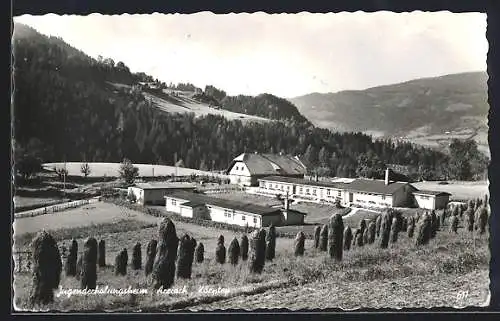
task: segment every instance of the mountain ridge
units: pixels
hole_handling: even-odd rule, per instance
[[[320,94],[312,93],[290,99],[304,116],[317,126],[342,131],[359,131],[378,136],[390,138],[407,139],[413,142],[429,146],[442,147],[454,138],[474,138],[482,148],[483,152],[487,150],[487,116],[489,108],[487,101],[487,73],[480,71],[466,72],[414,79],[399,83],[372,87],[362,90],[345,90],[333,93]]]

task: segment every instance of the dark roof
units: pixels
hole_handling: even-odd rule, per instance
[[[251,175],[290,175],[303,176],[306,172],[305,166],[299,159],[289,155],[269,154],[261,154],[243,153],[235,158],[229,165],[227,172],[229,172],[234,165],[238,162],[243,162],[247,167]]]
[[[188,183],[137,183],[136,182],[135,187],[140,188],[145,190],[152,189],[195,189],[196,187],[195,185]]]
[[[208,196],[204,194],[197,193],[193,193],[182,191],[178,191],[164,197],[168,197],[187,200],[189,203],[193,202],[225,208],[237,210],[260,215],[272,215],[281,214],[281,210],[279,209],[269,207],[261,206],[250,203],[245,203],[231,200],[227,200]]]
[[[408,185],[414,188],[412,185],[404,182],[390,182],[387,186],[383,180],[357,179],[350,183],[345,184],[345,188],[352,191],[364,192],[377,194],[390,195],[394,194],[394,193],[405,185]]]
[[[346,188],[347,184],[346,183],[332,182],[319,181],[309,180],[297,178],[280,176],[268,176],[258,180],[266,180],[280,182],[295,184],[307,185],[314,186],[331,188],[342,189]]]
[[[414,191],[413,194],[417,194],[430,195],[434,196],[443,195],[451,195],[451,193],[441,191],[437,191],[421,190],[416,190],[418,191]]]
[[[193,208],[195,207],[204,206],[205,204],[206,203],[195,201],[187,201],[189,202],[182,203],[181,206],[185,206]]]

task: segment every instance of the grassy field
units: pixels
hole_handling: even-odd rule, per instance
[[[483,199],[485,194],[489,194],[488,182],[484,181],[475,182],[455,181],[449,181],[448,184],[440,184],[437,182],[431,181],[426,182],[420,182],[412,183],[412,185],[419,189],[424,190],[433,190],[438,191],[447,192],[452,194],[451,199],[456,199],[461,200],[475,198],[479,198]]]
[[[179,176],[200,175],[217,176],[218,174],[210,172],[193,169],[162,165],[140,164],[135,164],[133,165],[139,168],[139,175],[142,177],[165,176],[175,175]],[[88,162],[89,166],[91,170],[90,177],[101,177],[105,176],[110,177],[119,177],[119,172],[120,163],[110,163]],[[67,162],[66,167],[68,171],[68,175],[75,176],[83,176],[80,170],[82,162]],[[60,168],[64,167],[64,163],[45,163],[43,168],[50,170],[55,167]]]
[[[262,275],[250,275],[246,261],[235,267],[228,264],[220,265],[213,262],[216,239],[221,232],[214,229],[176,223],[178,237],[187,232],[204,243],[206,261],[202,264],[194,264],[192,280],[175,280],[174,288],[179,289],[186,285],[187,294],[156,294],[152,292],[150,280],[144,276],[143,271],[128,270],[127,277],[113,276],[111,265],[115,255],[123,248],[128,248],[130,257],[132,246],[138,241],[145,246],[150,239],[156,237],[156,227],[118,233],[105,233],[100,237],[106,241],[108,267],[98,270],[98,283],[99,287],[149,289],[148,294],[141,295],[71,296],[56,297],[55,302],[47,307],[59,310],[84,310],[103,309],[114,311],[149,311],[153,309],[169,310],[190,309],[194,310],[280,308],[284,307],[292,309],[337,308],[354,309],[360,307],[418,307],[479,305],[487,303],[489,259],[488,238],[484,235],[474,241],[461,224],[458,235],[450,234],[445,226],[427,246],[419,248],[402,232],[397,243],[393,244],[387,249],[379,249],[377,240],[375,244],[357,247],[345,252],[342,263],[336,263],[327,258],[326,254],[313,249],[311,241],[306,243],[305,257],[299,258],[293,257],[293,239],[277,238],[277,258],[272,262],[267,262]],[[27,301],[31,280],[29,273],[19,273],[14,276],[15,304],[20,308],[28,308]],[[228,293],[214,295],[202,294],[197,290],[202,286],[228,289]],[[61,288],[79,288],[79,283],[75,278],[62,276]],[[235,234],[231,232],[222,232],[226,239],[226,246]],[[460,301],[456,297],[460,291],[466,291],[467,297]],[[77,240],[81,249],[83,237]]]
[[[75,228],[79,227],[105,223],[112,223],[120,221],[124,219],[130,219],[142,222],[157,222],[159,219],[139,212],[116,206],[112,204],[101,202],[91,204],[78,208],[32,217],[14,219],[14,233],[17,235],[36,232],[44,229],[51,230],[55,230],[63,228]]]
[[[67,199],[57,198],[32,197],[14,196],[14,200],[15,208],[19,208],[35,206],[41,206],[39,207],[60,203],[65,201],[69,201]]]

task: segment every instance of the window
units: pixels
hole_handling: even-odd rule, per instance
[[[327,195],[330,196],[330,194],[331,190],[329,188],[327,191]]]
[[[303,192],[303,188],[301,187],[299,187],[299,194],[302,194]]]
[[[171,204],[175,206],[176,205],[176,201],[177,200],[173,199],[171,200]]]
[[[337,195],[340,199],[341,195],[341,190],[339,190],[337,194]]]
[[[257,222],[257,218],[255,216],[253,219],[254,224],[258,223]]]
[[[382,195],[382,200],[385,200],[386,198],[386,196],[384,195]]]
[[[312,194],[315,195],[316,195],[316,191],[317,193],[316,189],[312,189]]]
[[[278,189],[278,185],[276,184],[275,183],[275,188]]]
[[[226,210],[228,209],[224,210],[224,216],[228,218],[232,218],[232,211],[230,210]]]
[[[246,216],[244,215],[242,215],[242,220],[245,221],[246,220]]]
[[[310,195],[308,194],[310,194],[309,189],[310,188],[306,188],[306,194]]]
[[[287,191],[290,191],[291,190],[290,186],[287,186]]]

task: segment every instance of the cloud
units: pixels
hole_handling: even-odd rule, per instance
[[[230,94],[256,94],[267,92],[286,97],[291,97],[313,92],[332,92],[348,89],[359,89],[424,77],[467,71],[486,70],[487,41],[485,36],[487,15],[479,13],[422,12],[402,13],[380,12],[374,13],[286,14],[270,15],[263,13],[217,15],[205,12],[190,15],[170,14],[104,16],[96,13],[88,16],[21,16],[14,19],[29,25],[43,33],[59,36],[75,47],[94,57],[101,55],[125,62],[133,71],[143,71],[167,82],[190,82],[202,87],[209,83],[225,90]]]

